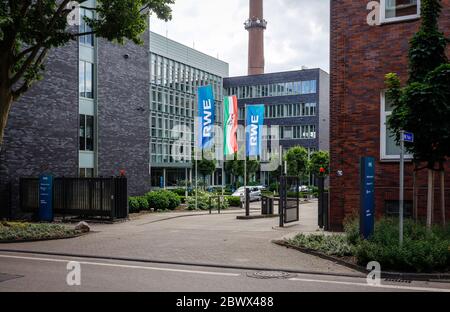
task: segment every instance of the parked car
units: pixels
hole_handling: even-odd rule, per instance
[[[247,189],[250,189],[250,201],[257,201],[261,200],[262,194],[261,195],[261,190],[256,187],[247,187]],[[244,192],[245,188],[244,187],[240,187],[239,189],[232,194],[232,196],[237,197],[243,198],[244,196]]]
[[[311,188],[310,187],[306,185],[301,185],[303,186],[299,186],[299,192],[310,192],[311,190]]]

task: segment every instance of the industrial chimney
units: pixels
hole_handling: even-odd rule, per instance
[[[264,74],[265,63],[264,56],[264,32],[267,26],[267,22],[263,19],[263,0],[250,0],[250,10],[249,19],[245,23],[245,28],[249,33],[248,65],[248,75],[253,75]]]

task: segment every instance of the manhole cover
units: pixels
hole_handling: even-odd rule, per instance
[[[259,271],[261,272],[257,272],[247,273],[247,276],[251,278],[264,279],[287,279],[292,278],[296,276],[296,274],[286,273],[288,272],[272,271]]]

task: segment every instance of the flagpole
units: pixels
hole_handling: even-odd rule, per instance
[[[244,115],[244,134],[245,132],[244,139],[244,158],[245,156],[244,163],[244,203],[246,211],[246,216],[247,214],[247,205],[246,207],[247,201],[247,104],[245,104]]]

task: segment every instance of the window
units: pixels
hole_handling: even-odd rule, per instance
[[[381,22],[392,22],[405,20],[412,19],[420,17],[420,0],[381,0]]]
[[[86,98],[94,98],[93,87],[93,80],[94,64],[84,61],[80,61],[79,64],[79,88],[80,96]]]
[[[86,22],[84,18],[85,17],[91,19],[93,19],[93,10],[81,9],[80,12],[80,25],[79,29],[80,33],[88,33],[92,31],[92,29]],[[85,45],[92,46],[94,45],[94,35],[92,34],[87,34],[89,35],[81,36],[80,39],[80,43]]]
[[[94,177],[94,169],[92,168],[80,168],[79,171],[79,177],[82,178],[89,178]]]
[[[387,122],[391,113],[392,115],[393,108],[389,100],[387,100],[385,96],[385,92],[381,92],[381,115],[380,136],[381,160],[399,160],[400,156],[400,148],[395,139],[394,133],[387,126]],[[406,155],[405,158],[413,158],[409,155]]]
[[[94,117],[92,116],[84,115],[80,115],[80,125],[79,132],[80,130],[79,139],[80,139],[79,146],[80,151],[94,151]]]

